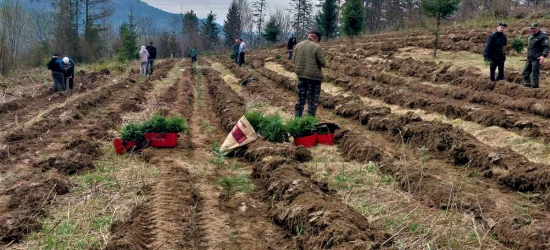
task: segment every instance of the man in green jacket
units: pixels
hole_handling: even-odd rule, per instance
[[[533,23],[530,27],[531,35],[529,36],[527,60],[523,74],[523,84],[527,87],[535,88],[539,88],[540,70],[541,66],[545,61],[549,54],[550,50],[550,45],[548,35],[540,30],[538,23]]]
[[[315,31],[311,31],[308,35],[308,39],[298,44],[295,49],[292,60],[295,64],[296,68],[296,73],[298,77],[297,91],[298,99],[295,106],[295,117],[301,117],[307,100],[308,104],[308,114],[315,117],[319,101],[321,87],[321,83],[323,79],[322,67],[326,67],[326,63],[321,46],[319,44],[321,36],[319,32]]]

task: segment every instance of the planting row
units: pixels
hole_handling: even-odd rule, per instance
[[[508,176],[502,176],[502,183],[508,185],[513,189],[534,188],[541,183],[533,179],[533,185],[520,187],[512,185],[514,177],[520,172],[524,174],[529,172],[528,166],[538,165],[527,162],[515,153],[504,150],[500,151],[487,147],[461,131],[439,123],[425,122],[411,114],[405,116],[381,115],[389,112],[364,109],[356,106],[359,110],[353,111],[353,102],[341,106],[348,106],[347,108],[337,107],[336,113],[343,116],[354,114],[353,118],[357,119],[357,114],[361,114],[370,119],[362,119],[371,131],[386,131],[389,139],[420,147],[426,146],[430,152],[435,152],[438,157],[450,159],[457,167],[469,162],[470,167],[477,168],[488,176],[497,179],[495,172],[506,169],[512,172]],[[529,226],[521,224],[530,219],[526,216],[525,220],[517,218],[495,226],[500,241],[507,245],[514,246],[530,246],[539,247],[546,243],[545,238],[532,235],[543,224],[537,224]],[[409,174],[400,165],[389,165],[387,172],[396,171],[408,174],[396,177],[403,180],[402,185],[407,181],[422,179],[423,187],[427,187],[426,193],[418,193],[431,203],[444,209],[449,195],[442,191],[451,188],[435,176],[432,178],[424,173],[414,174],[419,168]],[[383,153],[378,147],[362,138],[355,141],[356,135],[347,135],[347,140],[343,142],[341,138],[346,137],[346,132],[341,132],[338,136],[342,146],[348,149],[347,154],[357,160],[370,161],[384,161]],[[495,202],[491,200],[479,200],[474,189],[469,192],[460,192],[458,198],[461,202],[461,209],[479,214],[494,210]],[[534,214],[543,221],[548,221],[544,213]],[[409,183],[404,188],[417,190],[418,188]],[[547,184],[538,187],[542,191],[546,190]],[[500,218],[497,214],[492,213],[493,218]],[[540,165],[538,169],[543,170],[544,166]],[[488,216],[485,221],[487,224],[490,220]],[[510,226],[515,231],[509,231]],[[332,99],[327,94],[327,99]]]
[[[344,97],[336,97],[323,91],[320,103],[326,108],[331,108],[331,103],[340,103],[335,109],[337,114],[354,119],[361,120],[362,124],[367,126],[369,130],[385,132],[396,141],[400,141],[420,147],[426,146],[440,157],[449,159],[450,162],[458,166],[466,166],[477,169],[487,177],[492,178],[514,190],[525,191],[535,191],[544,192],[550,187],[550,183],[545,177],[548,173],[548,166],[530,162],[523,156],[508,149],[499,149],[488,146],[480,142],[471,135],[458,128],[454,128],[450,125],[435,121],[422,121],[420,117],[410,114],[404,116],[392,115],[365,107],[361,104],[357,105],[353,102],[343,103]],[[261,71],[264,76],[277,82],[286,79],[284,84],[280,85],[284,87],[292,84],[294,80],[280,75],[263,67]]]
[[[6,207],[0,208],[0,241],[4,243],[18,242],[27,234],[33,231],[41,229],[40,219],[47,215],[47,208],[51,202],[54,202],[56,196],[66,194],[72,186],[65,175],[71,175],[95,169],[93,161],[101,156],[101,145],[92,139],[105,139],[107,130],[115,128],[121,119],[118,111],[121,107],[121,103],[117,103],[118,98],[130,98],[140,92],[152,88],[152,82],[148,81],[121,93],[114,98],[111,90],[100,90],[92,95],[103,96],[97,101],[93,101],[82,107],[83,113],[68,126],[52,128],[47,135],[43,135],[41,140],[24,140],[8,144],[20,150],[14,152],[13,147],[5,154],[3,170],[10,175],[17,174],[22,178],[3,182],[1,194],[10,200]],[[41,156],[46,144],[59,144],[64,142],[66,146],[61,148],[51,156],[44,160]],[[94,108],[100,106],[112,110],[95,116],[93,120],[85,121],[84,116]],[[17,160],[16,162],[31,162],[32,168],[28,171],[19,173],[26,168],[10,168],[9,160]],[[165,75],[174,63],[164,63],[158,74]],[[38,155],[22,156],[23,152],[34,153]],[[68,136],[68,140],[63,138]],[[55,169],[53,173],[49,171]]]

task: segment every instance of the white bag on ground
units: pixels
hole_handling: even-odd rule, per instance
[[[222,154],[227,154],[233,151],[237,148],[251,143],[258,139],[257,133],[253,128],[248,121],[245,116],[242,116],[227,137],[224,142],[220,150]]]

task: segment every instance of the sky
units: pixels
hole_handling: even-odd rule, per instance
[[[192,10],[196,12],[199,18],[204,18],[211,10],[217,14],[217,22],[222,23],[226,16],[231,0],[163,0],[142,0],[150,5],[168,12],[175,13],[180,13],[183,6],[183,12],[187,11]],[[274,10],[278,7],[285,9],[289,8],[289,0],[267,0],[268,5],[266,14],[270,14],[270,10]],[[254,0],[249,0],[250,3]]]

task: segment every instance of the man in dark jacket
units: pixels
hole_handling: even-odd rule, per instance
[[[298,77],[297,91],[298,99],[295,108],[295,117],[301,117],[307,100],[308,104],[308,114],[312,116],[316,116],[317,107],[318,107],[321,88],[321,84],[323,79],[322,67],[326,67],[326,63],[321,46],[318,44],[321,38],[320,32],[315,31],[311,31],[308,36],[308,39],[300,43],[296,46],[294,55],[292,59],[296,67],[296,73]]]
[[[504,66],[506,58],[504,48],[507,44],[507,38],[504,31],[508,24],[503,23],[499,23],[496,32],[492,33],[489,37],[483,55],[485,61],[490,61],[490,80],[494,82],[497,81],[504,80]],[[495,72],[498,66],[498,76],[495,80]]]
[[[240,41],[241,40],[237,39],[236,38],[235,43],[233,47],[233,56],[235,60],[235,63],[238,64],[239,62],[239,55]]]
[[[65,70],[64,75],[64,82],[65,88],[67,85],[67,81],[68,83],[68,88],[72,90],[74,85],[74,81],[75,63],[72,58],[66,57],[64,57],[62,61],[63,61],[63,65]]]
[[[540,30],[538,23],[533,23],[530,27],[531,34],[528,41],[528,49],[527,60],[523,74],[523,84],[527,87],[535,88],[539,88],[540,71],[541,65],[545,62],[545,58],[547,58],[550,52],[550,47],[548,35]]]
[[[156,58],[157,52],[156,47],[153,46],[153,42],[149,42],[149,44],[146,48],[147,52],[148,50],[149,55],[147,68],[149,72],[149,75],[152,75],[154,70],[154,62]]]
[[[297,42],[296,38],[293,35],[289,40],[287,46],[287,48],[289,52],[289,59],[287,60],[291,60],[292,58],[294,47],[296,46]]]
[[[53,91],[55,94],[58,90],[59,85],[61,87],[63,91],[65,91],[64,80],[64,74],[65,70],[64,69],[62,60],[58,58],[58,54],[56,52],[52,57],[47,66],[50,71],[51,69],[53,80]]]

